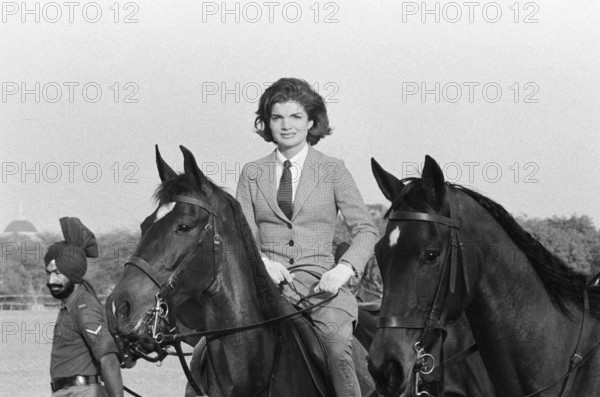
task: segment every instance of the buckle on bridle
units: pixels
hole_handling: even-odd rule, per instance
[[[417,359],[415,364],[414,371],[420,374],[429,375],[435,368],[435,361],[434,357],[430,354],[424,352],[424,348],[421,345],[419,341],[414,344],[414,348],[417,354]]]
[[[169,307],[167,302],[162,299],[160,292],[155,295],[156,304],[152,314],[153,316],[152,337],[156,343],[161,344],[164,340],[164,335],[162,332],[158,332],[159,322],[160,324],[161,319],[169,323],[168,319],[169,313]]]
[[[424,349],[419,341],[414,344],[414,348],[417,354],[417,357],[413,371],[415,372],[415,395],[418,397],[433,397],[429,392],[425,391],[420,391],[419,388],[420,379],[421,375],[427,375],[433,372],[435,368],[435,361],[434,357],[430,354],[424,352]]]

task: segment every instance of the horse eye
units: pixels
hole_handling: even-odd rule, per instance
[[[431,265],[437,263],[437,261],[440,255],[440,251],[436,250],[427,250],[424,254],[424,261],[423,259],[424,264]]]
[[[191,226],[184,224],[179,224],[176,228],[176,232],[181,233],[185,233],[189,232],[192,228]]]

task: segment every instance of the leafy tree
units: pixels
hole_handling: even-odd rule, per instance
[[[114,288],[119,277],[123,270],[123,266],[127,258],[132,255],[136,248],[140,238],[139,232],[133,232],[126,230],[119,229],[97,236],[97,240],[99,248],[99,257],[95,259],[88,259],[88,270],[85,277],[92,283],[98,294],[109,294]]]
[[[589,216],[574,216],[568,217],[554,217],[543,219],[522,217],[516,220],[547,248],[560,257],[575,269],[589,273],[600,273],[600,231],[596,229]],[[33,237],[14,234],[0,235],[0,294],[9,295],[47,294],[43,257],[53,242],[63,240],[61,235],[54,233],[41,233]],[[122,271],[126,259],[134,252],[140,237],[138,231],[114,230],[96,237],[99,245],[99,259],[88,259],[88,270],[85,276],[94,286],[99,294],[108,294],[114,287]],[[381,278],[374,254],[366,266],[362,284],[371,290],[382,291]],[[384,233],[387,222],[383,217],[387,207],[380,204],[368,206],[381,237]],[[340,215],[336,228],[334,246],[344,243],[351,243],[351,238]]]
[[[30,275],[19,262],[11,261],[10,262],[4,263],[0,267],[0,295],[26,295],[32,293],[31,279]]]

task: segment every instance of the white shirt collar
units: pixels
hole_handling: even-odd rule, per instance
[[[307,156],[309,147],[309,145],[307,141],[306,143],[299,153],[296,154],[296,155],[289,159],[291,163],[296,165],[302,168]],[[279,164],[283,164],[286,160],[288,160],[277,148],[276,150],[276,156],[279,163]]]

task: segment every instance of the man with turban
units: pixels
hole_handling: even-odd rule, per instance
[[[53,297],[62,301],[61,307],[55,327],[50,366],[52,397],[85,397],[124,396],[117,347],[108,328],[106,314],[103,307],[90,283],[83,279],[87,269],[87,257],[98,258],[98,248],[94,234],[77,218],[66,217],[59,219],[65,241],[58,242],[50,246],[44,258],[47,277],[47,285]]]

